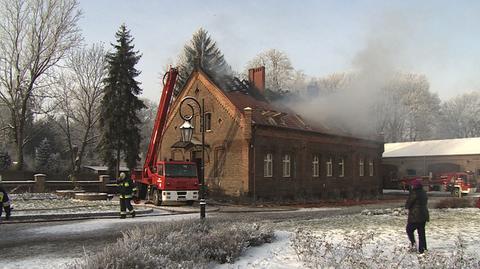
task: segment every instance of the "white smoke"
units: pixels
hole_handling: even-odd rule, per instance
[[[310,122],[334,130],[339,129],[352,135],[376,135],[376,123],[374,111],[374,107],[382,96],[382,91],[403,66],[405,42],[408,38],[410,30],[399,17],[390,17],[384,22],[372,28],[365,47],[358,52],[352,60],[351,69],[319,80],[320,92],[318,96],[309,95],[301,100],[288,104],[296,112]]]

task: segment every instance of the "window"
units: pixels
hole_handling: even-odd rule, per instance
[[[312,167],[312,176],[315,177],[319,177],[319,157],[316,155],[313,156]]]
[[[369,176],[373,176],[374,174],[374,164],[373,160],[370,160],[369,163]]]
[[[283,169],[282,177],[290,177],[291,175],[291,159],[289,154],[285,154],[282,159]]]
[[[212,113],[208,112],[207,113],[206,112],[204,116],[205,124],[205,131],[211,131],[211,119]]]
[[[414,169],[406,169],[407,174],[408,176],[412,176],[416,175],[416,170]]]
[[[333,174],[332,162],[332,158],[328,158],[326,164],[326,175],[327,177],[331,177]]]
[[[273,175],[273,157],[271,153],[267,153],[264,158],[264,177],[272,177]]]
[[[345,169],[345,162],[343,157],[342,156],[339,160],[339,164],[338,162],[339,168],[339,177],[344,177]]]
[[[197,177],[197,170],[195,165],[191,164],[167,164],[165,167],[165,175],[168,177]]]
[[[362,157],[359,161],[359,176],[364,176],[365,169],[364,164],[364,160]]]
[[[218,147],[220,148],[216,148],[214,154],[214,166],[215,164],[214,171],[214,177],[222,177],[223,175],[224,168],[225,164],[225,149],[222,147]]]

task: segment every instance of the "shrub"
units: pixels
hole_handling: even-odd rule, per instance
[[[471,199],[465,198],[447,198],[439,201],[435,206],[435,207],[440,209],[447,208],[465,208],[474,207],[473,201]]]
[[[271,229],[252,223],[208,219],[210,220],[188,220],[148,225],[134,228],[124,233],[123,237],[113,244],[106,247],[101,252],[91,256],[85,256],[84,260],[72,265],[72,268],[116,268],[120,269],[135,268],[210,268],[213,263],[233,263],[249,246],[256,246],[272,241],[275,235]]]
[[[303,263],[306,268],[367,268],[371,269],[380,268],[420,268],[424,269],[471,268],[479,268],[480,262],[477,258],[469,256],[465,253],[464,239],[458,237],[455,244],[455,250],[445,255],[430,250],[425,256],[419,256],[408,251],[408,246],[401,246],[395,245],[388,249],[383,248],[386,244],[378,244],[375,233],[370,232],[345,233],[339,238],[332,238],[328,233],[324,232],[314,234],[309,231],[301,230],[297,230],[291,244],[296,253],[299,260]]]

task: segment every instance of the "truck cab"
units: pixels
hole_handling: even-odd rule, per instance
[[[442,173],[435,176],[432,181],[431,185],[434,190],[445,191],[451,192],[452,196],[458,197],[469,194],[470,192],[474,192],[475,188],[474,184],[473,175],[469,173],[465,172],[445,172],[447,173]]]
[[[152,200],[154,204],[159,205],[166,202],[187,202],[187,204],[193,204],[194,201],[198,200],[199,194],[199,179],[198,179],[196,163],[192,162],[178,161],[158,161],[155,166],[143,172],[149,174],[143,176],[139,175],[134,177],[134,181],[139,185],[139,198],[142,199]]]

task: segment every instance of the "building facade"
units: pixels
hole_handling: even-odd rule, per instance
[[[381,190],[381,158],[383,151],[383,142],[339,135],[318,127],[312,127],[299,116],[285,108],[275,106],[266,101],[263,95],[265,76],[264,67],[250,70],[248,82],[236,79],[218,82],[214,80],[201,70],[194,71],[181,92],[172,105],[163,138],[159,156],[163,159],[201,161],[201,147],[200,118],[197,110],[193,117],[192,124],[195,128],[193,143],[180,143],[180,126],[184,123],[179,114],[180,100],[186,96],[192,96],[205,103],[205,177],[209,192],[213,195],[244,196],[269,199],[283,199],[314,198],[327,199],[350,198],[363,198],[377,196]]]
[[[412,176],[435,176],[436,174],[448,172],[463,172],[467,171],[475,175],[477,180],[480,178],[480,138],[464,138],[458,139],[435,140],[397,143],[389,143],[385,144],[385,151],[383,155],[384,185],[387,187],[396,187],[395,182],[405,177]]]

